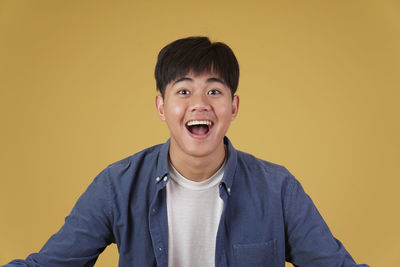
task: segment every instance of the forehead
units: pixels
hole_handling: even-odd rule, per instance
[[[170,86],[171,85],[184,81],[193,82],[197,80],[203,81],[209,83],[214,82],[218,82],[223,84],[226,85],[226,84],[223,78],[218,73],[214,72],[208,72],[194,73],[192,70],[184,75],[181,75],[176,78],[170,82]]]

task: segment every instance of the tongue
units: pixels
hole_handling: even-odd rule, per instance
[[[202,125],[194,125],[196,126],[191,126],[190,129],[191,133],[198,135],[203,135],[207,133],[208,131],[208,126]]]

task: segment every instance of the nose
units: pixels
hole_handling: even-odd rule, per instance
[[[191,111],[209,111],[210,109],[210,104],[208,99],[206,95],[200,94],[195,94],[192,96],[191,103]]]

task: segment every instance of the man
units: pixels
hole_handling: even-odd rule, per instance
[[[163,266],[184,267],[189,266],[284,266],[286,260],[297,266],[357,266],[340,242],[334,238],[309,197],[305,193],[297,180],[283,167],[256,158],[251,155],[236,150],[225,135],[232,121],[238,113],[239,97],[235,95],[239,77],[239,66],[231,49],[223,43],[211,43],[207,37],[191,37],[175,41],[163,48],[159,54],[155,72],[157,87],[161,94],[156,97],[156,106],[160,119],[166,122],[170,132],[170,138],[167,143],[149,148],[109,166],[99,174],[78,201],[59,232],[52,236],[39,253],[32,254],[25,261],[15,260],[9,266],[92,266],[105,247],[113,242],[117,244],[120,255],[119,266]]]

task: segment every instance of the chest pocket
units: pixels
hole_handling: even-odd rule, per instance
[[[238,244],[234,245],[233,246],[234,253],[235,267],[262,267],[266,266],[270,267],[274,267],[278,266],[277,263],[276,240],[272,240],[265,243]]]

